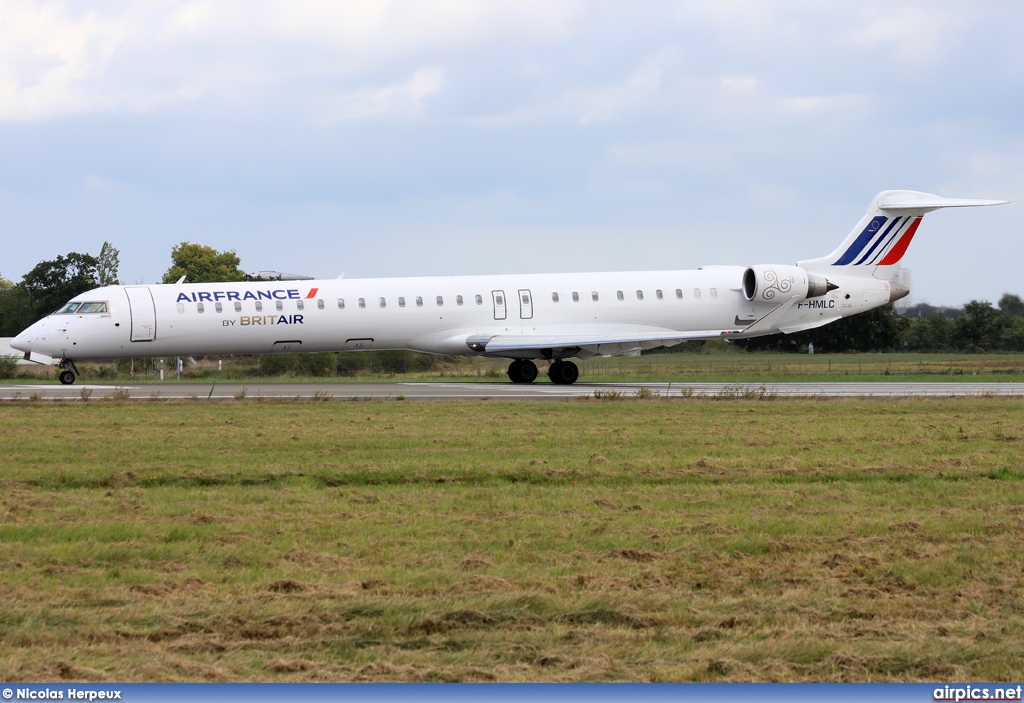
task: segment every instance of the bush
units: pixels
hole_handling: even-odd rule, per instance
[[[334,352],[321,352],[323,353],[299,354],[284,354],[262,355],[258,357],[260,375],[273,376],[289,374],[301,376],[329,376],[334,374],[336,364]]]
[[[366,352],[340,352],[336,354],[336,370],[339,375],[344,376],[356,376],[358,372],[366,368],[368,364],[368,357]]]
[[[18,357],[12,357],[0,356],[0,379],[12,379],[16,377]]]
[[[413,352],[402,350],[388,350],[373,352],[372,369],[377,372],[387,374],[394,374],[405,373],[411,370],[415,370],[415,362]]]

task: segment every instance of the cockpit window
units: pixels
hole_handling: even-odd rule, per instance
[[[67,314],[104,313],[108,313],[107,302],[70,302],[58,310],[56,314]]]

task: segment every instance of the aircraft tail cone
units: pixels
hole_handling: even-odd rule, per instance
[[[889,302],[892,303],[909,295],[910,291],[909,287],[903,284],[895,282],[890,282],[890,293]]]

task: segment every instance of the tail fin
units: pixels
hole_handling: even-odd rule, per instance
[[[798,266],[808,271],[840,273],[848,275],[872,276],[882,279],[891,279],[895,268],[905,253],[919,226],[924,214],[941,208],[997,205],[1012,202],[1007,200],[987,200],[951,199],[917,191],[889,190],[876,195],[863,218],[838,248],[825,257],[798,262]]]

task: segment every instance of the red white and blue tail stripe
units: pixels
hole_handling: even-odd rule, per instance
[[[869,223],[853,243],[832,265],[837,266],[851,265],[858,266],[893,265],[899,262],[909,245],[922,219],[922,216],[899,216],[892,218],[876,215]]]

